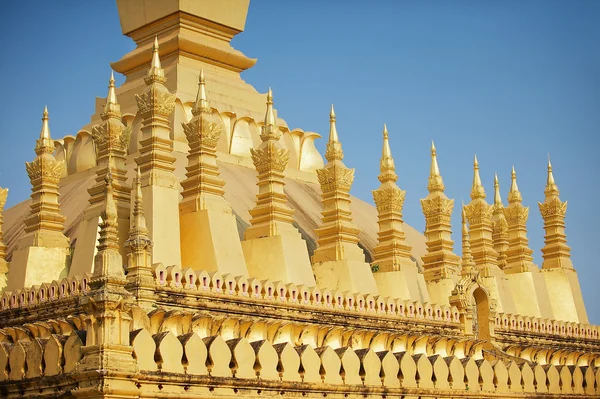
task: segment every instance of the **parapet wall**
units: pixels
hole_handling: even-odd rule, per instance
[[[314,348],[308,345],[294,346],[288,343],[272,344],[265,340],[251,342],[243,337],[225,341],[220,335],[203,337],[194,332],[176,335],[171,330],[152,334],[146,328],[130,332],[131,343],[139,372],[131,377],[145,394],[156,391],[156,398],[163,391],[186,396],[203,393],[209,397],[217,386],[220,394],[245,396],[266,395],[293,395],[298,392],[314,397],[341,394],[345,397],[357,395],[401,395],[405,398],[434,395],[439,398],[460,397],[483,397],[560,397],[574,394],[583,397],[597,397],[600,393],[600,364],[580,367],[576,366],[533,365],[527,362],[503,361],[488,361],[481,350],[468,357],[415,354],[367,349],[354,350],[347,347],[333,349],[329,346]],[[84,350],[86,333],[82,331],[74,331],[67,335],[53,334],[47,338],[0,343],[0,379],[3,383],[5,396],[17,396],[15,383],[36,378],[40,387],[51,385],[51,381],[61,381],[58,376],[68,377],[75,370]]]

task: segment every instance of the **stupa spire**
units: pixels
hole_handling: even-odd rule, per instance
[[[383,134],[383,144],[379,180],[381,184],[377,190],[373,190],[373,196],[378,212],[378,223],[379,227],[378,238],[378,243],[374,250],[373,264],[378,264],[380,272],[394,271],[401,270],[403,264],[415,267],[410,258],[411,247],[405,243],[405,235],[403,228],[402,210],[406,192],[400,189],[396,184],[398,177],[395,171],[395,166],[390,147],[387,127],[384,123]]]
[[[442,177],[440,173],[437,157],[437,151],[434,143],[432,140],[431,145],[431,161],[430,174],[428,184],[428,189],[430,193],[437,191],[443,192],[445,189]]]
[[[394,160],[392,156],[389,140],[387,127],[384,123],[383,134],[383,140],[382,155],[380,163],[380,171],[379,180],[382,184],[388,181],[395,182],[397,181],[398,177],[395,171],[395,165]]]
[[[506,262],[507,257],[506,252],[508,249],[508,225],[504,213],[504,206],[501,198],[499,181],[496,173],[494,179],[494,201],[492,219],[493,228],[492,235],[494,249],[498,254],[498,266],[502,269],[506,268],[507,260]]]
[[[44,108],[42,119],[42,125],[39,138],[36,142],[35,152],[38,156],[44,154],[53,154],[55,147],[53,140],[51,139],[49,123],[49,115],[48,110],[46,105]]]
[[[485,191],[481,181],[479,170],[479,166],[476,154],[474,157],[474,174],[471,193],[470,195],[472,199],[479,199],[477,198],[485,199],[486,197]]]
[[[538,204],[544,222],[545,236],[545,244],[542,250],[543,263],[542,264],[542,269],[546,269],[563,268],[572,269],[573,265],[570,256],[570,247],[568,246],[565,231],[565,219],[567,208],[567,201],[563,202],[560,200],[558,187],[555,182],[550,159],[548,159],[548,171],[547,182],[545,190],[545,201]]]
[[[173,140],[171,136],[171,117],[175,108],[176,96],[168,91],[165,85],[166,81],[165,73],[160,63],[158,38],[155,37],[150,68],[144,80],[147,86],[145,92],[135,95],[137,104],[142,120],[139,155],[135,160],[141,170],[142,184],[142,190],[148,205],[145,210],[150,236],[153,240],[152,255],[153,262],[161,262],[167,265],[181,265],[178,177],[174,175],[174,169]],[[169,234],[160,234],[159,232],[169,231]]]
[[[316,171],[322,191],[322,225],[315,230],[318,247],[315,251],[312,260],[317,283],[321,287],[329,286],[333,272],[338,283],[335,289],[375,293],[377,289],[370,267],[365,261],[364,254],[358,245],[358,235],[360,231],[352,221],[351,202],[349,192],[354,179],[354,169],[347,168],[342,161],[343,153],[336,127],[336,116],[333,105],[330,112],[330,129],[329,140],[327,144],[326,157],[328,161],[324,167]]]
[[[265,124],[261,127],[261,145],[256,149],[251,149],[252,159],[258,174],[258,180],[257,184],[259,188],[256,205],[250,212],[252,217],[250,221],[252,226],[247,229],[245,235],[245,240],[279,235],[279,228],[283,225],[292,225],[294,211],[287,204],[287,195],[284,191],[284,172],[289,160],[289,150],[283,148],[279,142],[281,134],[276,125],[273,110],[273,95],[269,87],[266,104]]]
[[[436,147],[432,140],[431,149],[431,164],[428,185],[429,194],[425,199],[421,199],[421,204],[426,223],[425,230],[427,253],[423,258],[424,278],[428,281],[437,281],[441,279],[454,278],[460,275],[459,267],[460,259],[453,251],[454,243],[451,238],[451,217],[454,204],[454,200],[447,197],[444,192],[444,186],[438,164]]]
[[[284,148],[280,142],[281,132],[276,122],[273,106],[273,93],[270,87],[266,97],[266,110],[260,136],[262,143],[255,149],[250,150],[253,162],[258,175],[258,192],[255,206],[250,212],[251,217],[250,222],[251,226],[246,229],[242,245],[249,274],[259,278],[298,284],[314,285],[315,281],[305,244],[298,229],[293,224],[294,210],[287,205],[288,198],[285,192],[285,173],[290,157],[290,150]]]
[[[329,162],[338,161],[342,161],[344,156],[341,143],[339,140],[336,124],[336,116],[333,104],[332,103],[329,118],[330,116],[330,129],[328,141],[326,149],[325,157]]]
[[[519,190],[517,182],[517,178],[514,166],[512,167],[511,176],[511,184],[508,196],[508,202],[511,203],[521,203],[522,201],[522,196]]]
[[[555,182],[553,174],[552,167],[550,159],[550,155],[548,155],[548,164],[547,168],[548,172],[547,177],[547,182],[544,193],[546,197],[550,197],[554,196],[558,197],[560,193],[558,187]]]
[[[58,279],[65,270],[67,255],[69,251],[69,239],[63,234],[65,218],[60,210],[59,201],[59,182],[64,173],[65,164],[56,160],[53,155],[54,144],[50,134],[48,112],[46,107],[43,113],[40,137],[36,142],[35,150],[36,158],[31,162],[26,163],[26,169],[32,185],[31,203],[29,216],[24,219],[25,235],[20,238],[17,248],[13,253],[10,271],[8,279],[7,291],[43,283],[48,280]],[[44,268],[44,273],[39,273],[40,267]]]
[[[507,263],[506,271],[512,273],[531,271],[537,268],[533,263],[533,251],[528,246],[527,230],[526,225],[528,218],[529,208],[522,205],[522,197],[517,184],[516,173],[513,165],[511,173],[511,184],[508,196],[509,205],[505,209],[505,216],[508,224],[509,244],[507,252]]]
[[[493,206],[488,204],[485,199],[486,195],[479,173],[479,164],[476,155],[474,158],[474,172],[472,186],[470,196],[472,201],[464,207],[470,228],[470,242],[474,261],[478,268],[482,273],[482,277],[488,277],[499,271],[498,264],[498,252],[494,249],[493,236],[493,222],[492,218]]]
[[[219,116],[213,114],[207,95],[204,70],[201,70],[198,79],[198,89],[191,121],[182,124],[189,146],[188,161],[186,179],[181,182],[183,199],[179,204],[180,229],[182,233],[181,252],[182,263],[196,270],[205,269],[212,272],[229,273],[236,275],[247,275],[240,242],[230,204],[223,197],[225,183],[220,177],[216,151],[222,132],[222,123]],[[219,230],[213,227],[219,225]]]
[[[111,174],[112,196],[117,208],[119,229],[125,231],[129,228],[130,200],[130,186],[127,182],[125,161],[131,133],[131,129],[125,127],[122,121],[120,106],[117,100],[114,75],[111,71],[105,105],[101,114],[102,123],[92,128],[92,136],[96,149],[96,160],[97,166],[95,184],[87,190],[89,194],[89,206],[84,215],[84,221],[79,225],[77,234],[79,238],[73,255],[73,260],[70,271],[70,275],[81,275],[85,273],[91,273],[95,255],[97,231],[104,210],[106,197],[106,180],[109,173]],[[121,236],[119,240],[119,249],[125,253],[123,246],[126,237]]]
[[[154,280],[152,274],[152,248],[153,244],[150,238],[144,214],[143,194],[142,192],[140,167],[137,167],[134,182],[134,189],[132,190],[131,203],[132,213],[128,238],[124,245],[128,249],[127,262],[127,289],[135,295],[138,300],[144,296],[141,291],[149,291],[153,288]]]

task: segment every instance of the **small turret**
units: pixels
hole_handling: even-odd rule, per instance
[[[560,192],[555,182],[551,163],[549,157],[547,168],[547,182],[544,192],[546,201],[538,203],[539,208],[544,221],[545,237],[545,244],[542,250],[543,264],[542,262],[542,269],[564,268],[572,269],[573,265],[570,256],[570,247],[568,246],[565,231],[565,219],[567,208],[567,201],[562,202],[559,196]]]
[[[425,230],[425,236],[427,240],[427,253],[423,258],[423,264],[425,280],[429,282],[460,276],[460,258],[453,251],[453,242],[451,238],[451,216],[454,204],[454,200],[448,198],[444,192],[444,185],[438,164],[436,148],[432,140],[431,149],[431,164],[428,185],[429,195],[424,199],[420,200],[426,223]]]
[[[509,205],[505,209],[504,213],[508,224],[509,246],[507,252],[507,265],[505,269],[507,273],[514,273],[530,271],[537,269],[533,262],[533,251],[528,246],[527,230],[526,225],[528,218],[529,208],[522,205],[522,196],[518,187],[516,174],[514,165],[511,172],[511,184],[508,196]]]
[[[380,174],[378,178],[381,184],[377,190],[373,190],[373,196],[378,212],[378,222],[379,228],[378,243],[374,250],[373,264],[378,264],[380,272],[394,271],[401,270],[403,264],[415,266],[412,262],[410,252],[412,248],[405,243],[405,234],[403,230],[402,210],[406,192],[398,187],[395,183],[398,179],[390,147],[387,126],[384,124],[382,155],[380,162]]]
[[[493,238],[492,217],[493,207],[486,202],[486,194],[480,178],[479,169],[479,163],[475,155],[473,166],[473,179],[470,196],[471,202],[464,207],[470,228],[470,242],[474,261],[478,268],[482,273],[483,278],[499,273],[498,262],[498,254],[494,248]]]
[[[504,207],[501,196],[499,183],[497,174],[494,175],[494,201],[492,217],[493,229],[492,237],[494,245],[494,249],[498,252],[498,265],[501,269],[505,268],[507,263],[506,259],[507,257],[506,252],[508,249],[508,225],[504,213]]]

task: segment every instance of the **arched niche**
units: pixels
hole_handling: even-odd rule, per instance
[[[475,313],[474,318],[474,324],[477,323],[477,331],[474,331],[476,339],[489,341],[491,337],[490,330],[490,307],[488,295],[481,287],[477,287],[473,292],[474,308]]]
[[[87,170],[96,166],[96,155],[95,146],[90,132],[81,130],[83,131],[78,132],[72,150],[67,167],[68,173],[69,175],[77,173],[81,171]]]

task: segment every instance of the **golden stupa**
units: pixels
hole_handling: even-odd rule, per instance
[[[462,205],[462,258],[455,254],[451,235],[454,200],[446,196],[436,148],[432,142],[428,195],[420,201],[427,226],[424,236],[403,222],[404,191],[399,187],[387,129],[383,127],[379,185],[373,192],[375,208],[349,195],[355,174],[344,154],[333,105],[329,111],[330,127],[324,157],[313,146],[318,133],[289,128],[276,114],[273,91],[261,94],[239,76],[256,62],[230,46],[231,39],[243,30],[250,0],[117,0],[123,33],[133,39],[138,47],[111,66],[127,78],[119,88],[111,75],[106,100],[98,103],[90,122],[74,136],[52,139],[50,114],[45,108],[34,160],[26,165],[32,188],[31,199],[4,211],[8,189],[0,189],[0,352],[0,398],[233,398],[237,397],[426,398],[525,398],[600,397],[600,327],[590,325],[564,233],[567,204],[561,200],[549,161],[544,203],[539,203],[546,235],[541,268],[534,264],[527,237],[528,208],[523,205],[514,167],[507,205],[503,203],[496,177],[493,201],[487,202],[476,157],[470,202]]]

